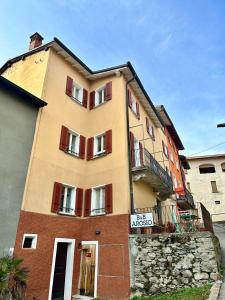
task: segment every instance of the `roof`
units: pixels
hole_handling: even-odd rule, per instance
[[[176,146],[178,150],[184,150],[184,147],[180,138],[176,130],[174,125],[167,112],[164,106],[163,105],[160,105],[156,106],[157,111],[166,127]]]
[[[5,88],[7,91],[11,91],[22,97],[26,97],[27,101],[28,99],[30,103],[36,107],[42,107],[47,105],[47,103],[37,97],[25,90],[20,87],[2,76],[0,76],[0,86],[1,88]]]
[[[50,42],[33,49],[14,58],[7,61],[0,69],[0,75],[9,67],[14,63],[26,57],[43,50],[47,51],[50,48],[54,49],[57,54],[61,56],[75,68],[85,77],[90,80],[97,80],[95,79],[106,77],[113,74],[122,73],[127,81],[134,77],[134,80],[130,84],[136,95],[140,101],[154,123],[158,127],[162,127],[163,123],[157,111],[144,87],[135,70],[130,62],[120,65],[104,69],[93,71],[57,38],[56,37]]]
[[[183,168],[187,170],[191,168],[190,167],[189,163],[187,159],[188,158],[183,155],[179,155],[180,160],[183,167]]]
[[[204,159],[219,158],[225,158],[225,154],[216,154],[212,155],[198,156],[192,156],[186,158],[189,160],[195,160]]]

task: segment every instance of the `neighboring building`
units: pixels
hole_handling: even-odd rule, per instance
[[[162,146],[164,150],[164,153],[167,158],[169,162],[169,169],[167,169],[172,179],[173,183],[173,187],[175,194],[170,197],[170,201],[166,201],[165,203],[169,203],[174,204],[174,199],[178,205],[182,209],[186,209],[194,207],[193,199],[186,187],[184,169],[188,168],[187,162],[185,162],[186,158],[183,156],[179,156],[179,151],[185,149],[173,123],[168,114],[164,106],[160,105],[161,106],[156,106],[157,111],[163,121],[165,126],[164,131],[167,138],[166,144],[162,141]]]
[[[30,269],[27,299],[55,299],[59,298],[70,299],[72,295],[119,299],[129,298],[130,288],[128,242],[128,236],[130,232],[129,213],[147,208],[160,207],[162,202],[174,193],[172,181],[168,173],[169,163],[166,153],[162,146],[167,144],[167,137],[164,132],[164,125],[135,71],[130,63],[98,71],[92,71],[61,42],[57,38],[42,46],[42,37],[37,33],[31,36],[30,51],[8,61],[0,70],[2,75],[46,101],[48,105],[45,109],[40,111],[24,195],[15,249],[16,255],[24,258],[24,264]]]
[[[6,254],[11,254],[14,247],[18,223],[21,207],[25,182],[30,158],[34,135],[37,117],[39,108],[43,107],[46,103],[23,89],[4,78],[0,75],[0,160],[1,164],[0,171],[0,200],[1,204],[0,209],[0,257]]]
[[[225,154],[217,154],[215,155],[198,156],[188,157],[188,161],[190,165],[190,169],[188,171],[186,176],[187,184],[189,190],[194,197],[195,202],[201,202],[207,209],[210,213],[213,221],[225,221],[225,158]]]

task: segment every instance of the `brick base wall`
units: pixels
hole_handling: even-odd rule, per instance
[[[105,216],[88,218],[83,220],[65,216],[53,216],[23,211],[21,211],[15,247],[15,255],[24,259],[24,264],[29,270],[27,293],[26,299],[47,300],[48,298],[52,261],[55,238],[61,238],[76,239],[75,246],[73,276],[73,284],[72,295],[78,293],[78,286],[80,263],[80,253],[78,245],[83,241],[99,241],[99,246],[97,292],[98,297],[106,299],[128,299],[130,290],[129,267],[128,242],[129,228],[129,215]],[[37,249],[22,249],[23,233],[38,234]],[[100,235],[95,234],[96,229],[101,231]]]

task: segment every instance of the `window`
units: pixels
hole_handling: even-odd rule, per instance
[[[79,85],[74,82],[73,81],[72,92],[72,97],[81,103],[82,103],[83,97],[83,90]]]
[[[101,187],[97,187],[92,189],[91,210],[91,215],[98,215],[105,214],[105,186]]]
[[[94,138],[94,155],[97,156],[102,154],[105,153],[105,133],[100,135],[99,135]]]
[[[187,182],[187,188],[190,193],[191,191],[190,182]]]
[[[200,174],[214,173],[216,172],[215,169],[214,165],[210,164],[207,164],[199,166],[199,170]]]
[[[219,205],[217,204],[220,204],[220,202],[221,201],[217,200],[216,199],[215,204]]]
[[[134,96],[131,92],[132,91],[128,90],[128,100],[129,106],[138,119],[140,119],[140,113],[139,104]]]
[[[95,104],[95,106],[97,106],[103,103],[104,103],[105,99],[105,87],[102,87],[96,91]]]
[[[141,165],[141,152],[140,145],[139,141],[135,138],[134,139],[134,155],[135,163],[135,167],[140,167]]]
[[[212,192],[214,193],[218,193],[218,191],[216,181],[211,181]]]
[[[176,176],[173,176],[174,189],[175,188],[179,187],[178,186],[178,184]]]
[[[79,155],[80,138],[80,136],[79,135],[69,131],[68,134],[68,142],[69,140],[68,147],[68,152],[75,155]]]
[[[63,187],[62,185],[62,189],[60,203],[60,212],[62,213],[69,214],[73,214],[74,216],[75,210],[75,188],[73,187],[68,186],[64,185]]]
[[[169,155],[168,151],[168,148],[165,144],[163,140],[162,142],[162,146],[164,155],[168,158],[168,153]]]
[[[137,110],[136,101],[132,96],[132,107],[131,105],[132,111],[136,114],[137,114]]]
[[[24,234],[23,238],[22,247],[22,248],[27,249],[36,249],[37,243],[37,234]]]
[[[223,163],[221,164],[222,172],[225,172],[225,163]]]
[[[170,159],[174,164],[174,159],[173,154],[170,150]]]
[[[176,160],[176,167],[179,172],[179,162],[180,161]]]
[[[150,126],[149,120],[146,116],[146,129],[148,133],[153,140],[155,140],[154,129],[154,128],[151,124]]]

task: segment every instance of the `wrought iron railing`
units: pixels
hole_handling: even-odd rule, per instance
[[[194,200],[193,196],[189,191],[189,190],[185,188],[185,195],[187,200],[192,207],[194,207]]]
[[[152,213],[153,217],[153,221],[154,225],[151,228],[151,233],[156,233],[171,232],[169,233],[195,232],[199,231],[206,230],[213,232],[212,224],[209,212],[205,208],[203,205],[200,205],[198,209],[197,208],[188,210],[179,210],[176,205],[168,205],[166,206],[158,206],[141,208],[137,208],[132,211],[132,214]]]

